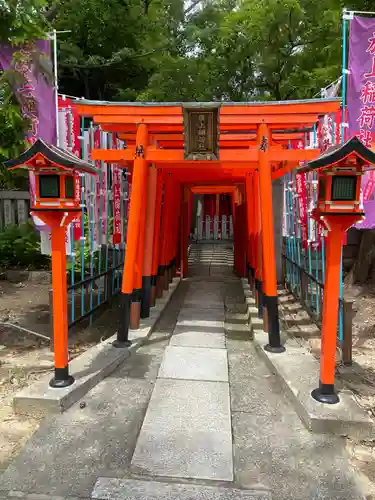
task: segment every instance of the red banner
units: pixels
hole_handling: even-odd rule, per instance
[[[77,109],[72,100],[63,96],[58,96],[59,116],[59,131],[60,135],[59,140],[59,146],[70,151],[78,157],[81,157],[81,142],[79,138],[80,134],[80,118]],[[82,220],[80,216],[73,223],[73,235],[74,241],[80,240],[82,233]],[[75,181],[75,197],[81,200],[81,180],[79,176],[76,176]]]
[[[121,195],[120,172],[118,166],[113,166],[113,210],[114,214],[113,221],[113,244],[117,244],[121,243]]]
[[[121,172],[117,164],[112,164],[112,181],[113,203],[113,244],[117,244],[121,243],[121,204],[121,180],[120,176]],[[114,135],[112,144],[114,149],[117,149],[117,141]]]
[[[308,222],[307,203],[306,180],[306,174],[296,174],[296,192],[298,196],[299,217],[299,221],[301,230],[301,237],[303,248],[307,249],[308,231]]]

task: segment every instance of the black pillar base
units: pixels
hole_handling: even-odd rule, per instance
[[[120,302],[121,312],[121,322],[117,334],[117,338],[112,345],[117,348],[125,348],[130,346],[131,342],[128,338],[129,327],[130,323],[130,314],[131,296],[130,292],[125,294],[121,294],[120,298],[121,304]]]
[[[131,346],[132,344],[133,343],[129,340],[124,341],[120,341],[116,339],[113,343],[112,342],[113,347],[118,348],[127,348]]]
[[[285,347],[281,343],[279,322],[278,307],[278,296],[264,296],[267,313],[269,343],[265,346],[265,350],[269,352],[278,353],[282,353],[286,351]]]
[[[337,404],[340,400],[338,396],[335,392],[333,384],[322,384],[320,381],[319,388],[313,390],[311,393],[312,398],[319,402],[326,404]]]
[[[142,281],[142,293],[141,306],[140,317],[144,319],[144,318],[148,318],[150,315],[150,291],[152,278],[150,277],[143,276]]]
[[[64,368],[55,368],[55,375],[53,379],[52,378],[49,384],[51,388],[62,388],[67,387],[73,384],[75,380],[74,380],[73,376],[69,375],[68,365]]]
[[[285,347],[281,345],[279,346],[273,346],[269,344],[268,344],[264,346],[264,350],[268,351],[266,352],[277,353],[282,353],[286,351]]]

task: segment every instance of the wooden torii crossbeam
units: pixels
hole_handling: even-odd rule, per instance
[[[247,274],[256,294],[260,314],[264,314],[265,326],[269,334],[269,343],[266,348],[274,352],[282,352],[279,329],[272,201],[272,181],[298,167],[304,162],[316,159],[321,151],[317,149],[290,149],[290,141],[303,140],[323,115],[339,112],[340,99],[253,103],[125,103],[78,101],[79,114],[90,118],[104,130],[115,133],[127,143],[125,149],[93,149],[92,158],[131,169],[133,177],[122,291],[123,305],[122,325],[119,331],[117,346],[127,345],[129,326],[137,326],[141,308],[146,316],[156,294],[160,296],[178,266],[184,276],[187,271],[187,248],[191,222],[192,198],[195,192],[220,193],[221,186],[229,190],[232,200],[235,252],[235,271],[243,277]]]

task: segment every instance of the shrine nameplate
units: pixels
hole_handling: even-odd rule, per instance
[[[191,107],[193,108],[184,107],[184,158],[187,160],[218,160],[219,158],[219,106],[215,107],[199,108]]]

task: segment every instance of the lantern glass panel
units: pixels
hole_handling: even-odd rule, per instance
[[[39,190],[40,198],[60,198],[60,175],[39,175]]]
[[[67,176],[65,179],[65,197],[70,199],[74,199],[75,195],[75,188],[74,177],[70,176]]]
[[[356,197],[356,190],[357,176],[341,175],[343,176],[332,176],[332,188],[331,197],[332,201],[355,201]]]

